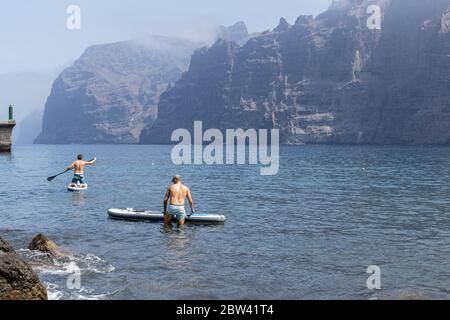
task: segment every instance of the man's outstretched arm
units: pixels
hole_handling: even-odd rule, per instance
[[[84,163],[87,165],[92,165],[96,162],[97,158],[95,157],[91,160]]]

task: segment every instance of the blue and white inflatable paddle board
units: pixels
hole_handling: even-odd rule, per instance
[[[88,186],[87,184],[78,184],[71,183],[68,187],[68,191],[73,192],[83,191],[87,190]]]
[[[152,211],[142,211],[129,208],[127,209],[108,209],[108,216],[114,219],[125,220],[164,221],[164,215],[162,212]],[[224,215],[214,214],[195,213],[187,216],[186,219],[187,222],[216,223],[226,222],[226,218]]]

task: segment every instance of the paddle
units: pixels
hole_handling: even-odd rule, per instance
[[[54,176],[48,177],[47,180],[49,182],[53,181],[55,178],[63,174],[64,174],[70,170],[65,170],[65,171],[58,174]]]

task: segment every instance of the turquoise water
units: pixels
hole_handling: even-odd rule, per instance
[[[450,298],[450,210],[449,165],[450,148],[418,147],[335,147],[327,146],[281,147],[280,170],[277,176],[260,176],[260,166],[175,166],[170,162],[170,146],[45,146],[16,146],[12,155],[0,155],[1,185],[0,235],[11,242],[33,265],[48,288],[51,298],[56,299],[353,299],[397,298],[401,297]],[[201,211],[225,214],[229,220],[223,225],[211,226],[188,225],[183,229],[165,230],[160,223],[114,221],[107,218],[107,208],[128,207],[161,210],[165,189],[174,173],[183,175]],[[89,157],[98,156],[98,163],[85,174],[90,189],[84,193],[75,194],[65,191],[71,175],[65,175],[48,184],[46,177],[60,172],[80,152]],[[58,243],[68,253],[68,257],[52,261],[26,250],[28,242],[40,231]],[[371,264],[381,267],[382,290],[372,291],[366,287],[367,269]],[[77,270],[81,272],[81,288],[69,289],[66,284],[67,278]]]

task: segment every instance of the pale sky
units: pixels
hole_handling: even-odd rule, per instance
[[[329,7],[331,0],[229,0],[222,1],[206,0],[83,0],[40,0],[36,1],[26,0],[0,0],[0,39],[1,43],[0,58],[0,74],[30,71],[46,73],[55,73],[68,63],[79,57],[88,46],[95,44],[126,40],[149,34],[153,34],[186,37],[195,40],[203,40],[217,25],[230,25],[238,21],[244,21],[251,32],[262,31],[276,27],[280,17],[284,17],[292,24],[299,15],[306,14],[318,15]],[[70,31],[66,27],[66,21],[69,16],[66,12],[68,5],[78,5],[81,10],[81,30]]]

